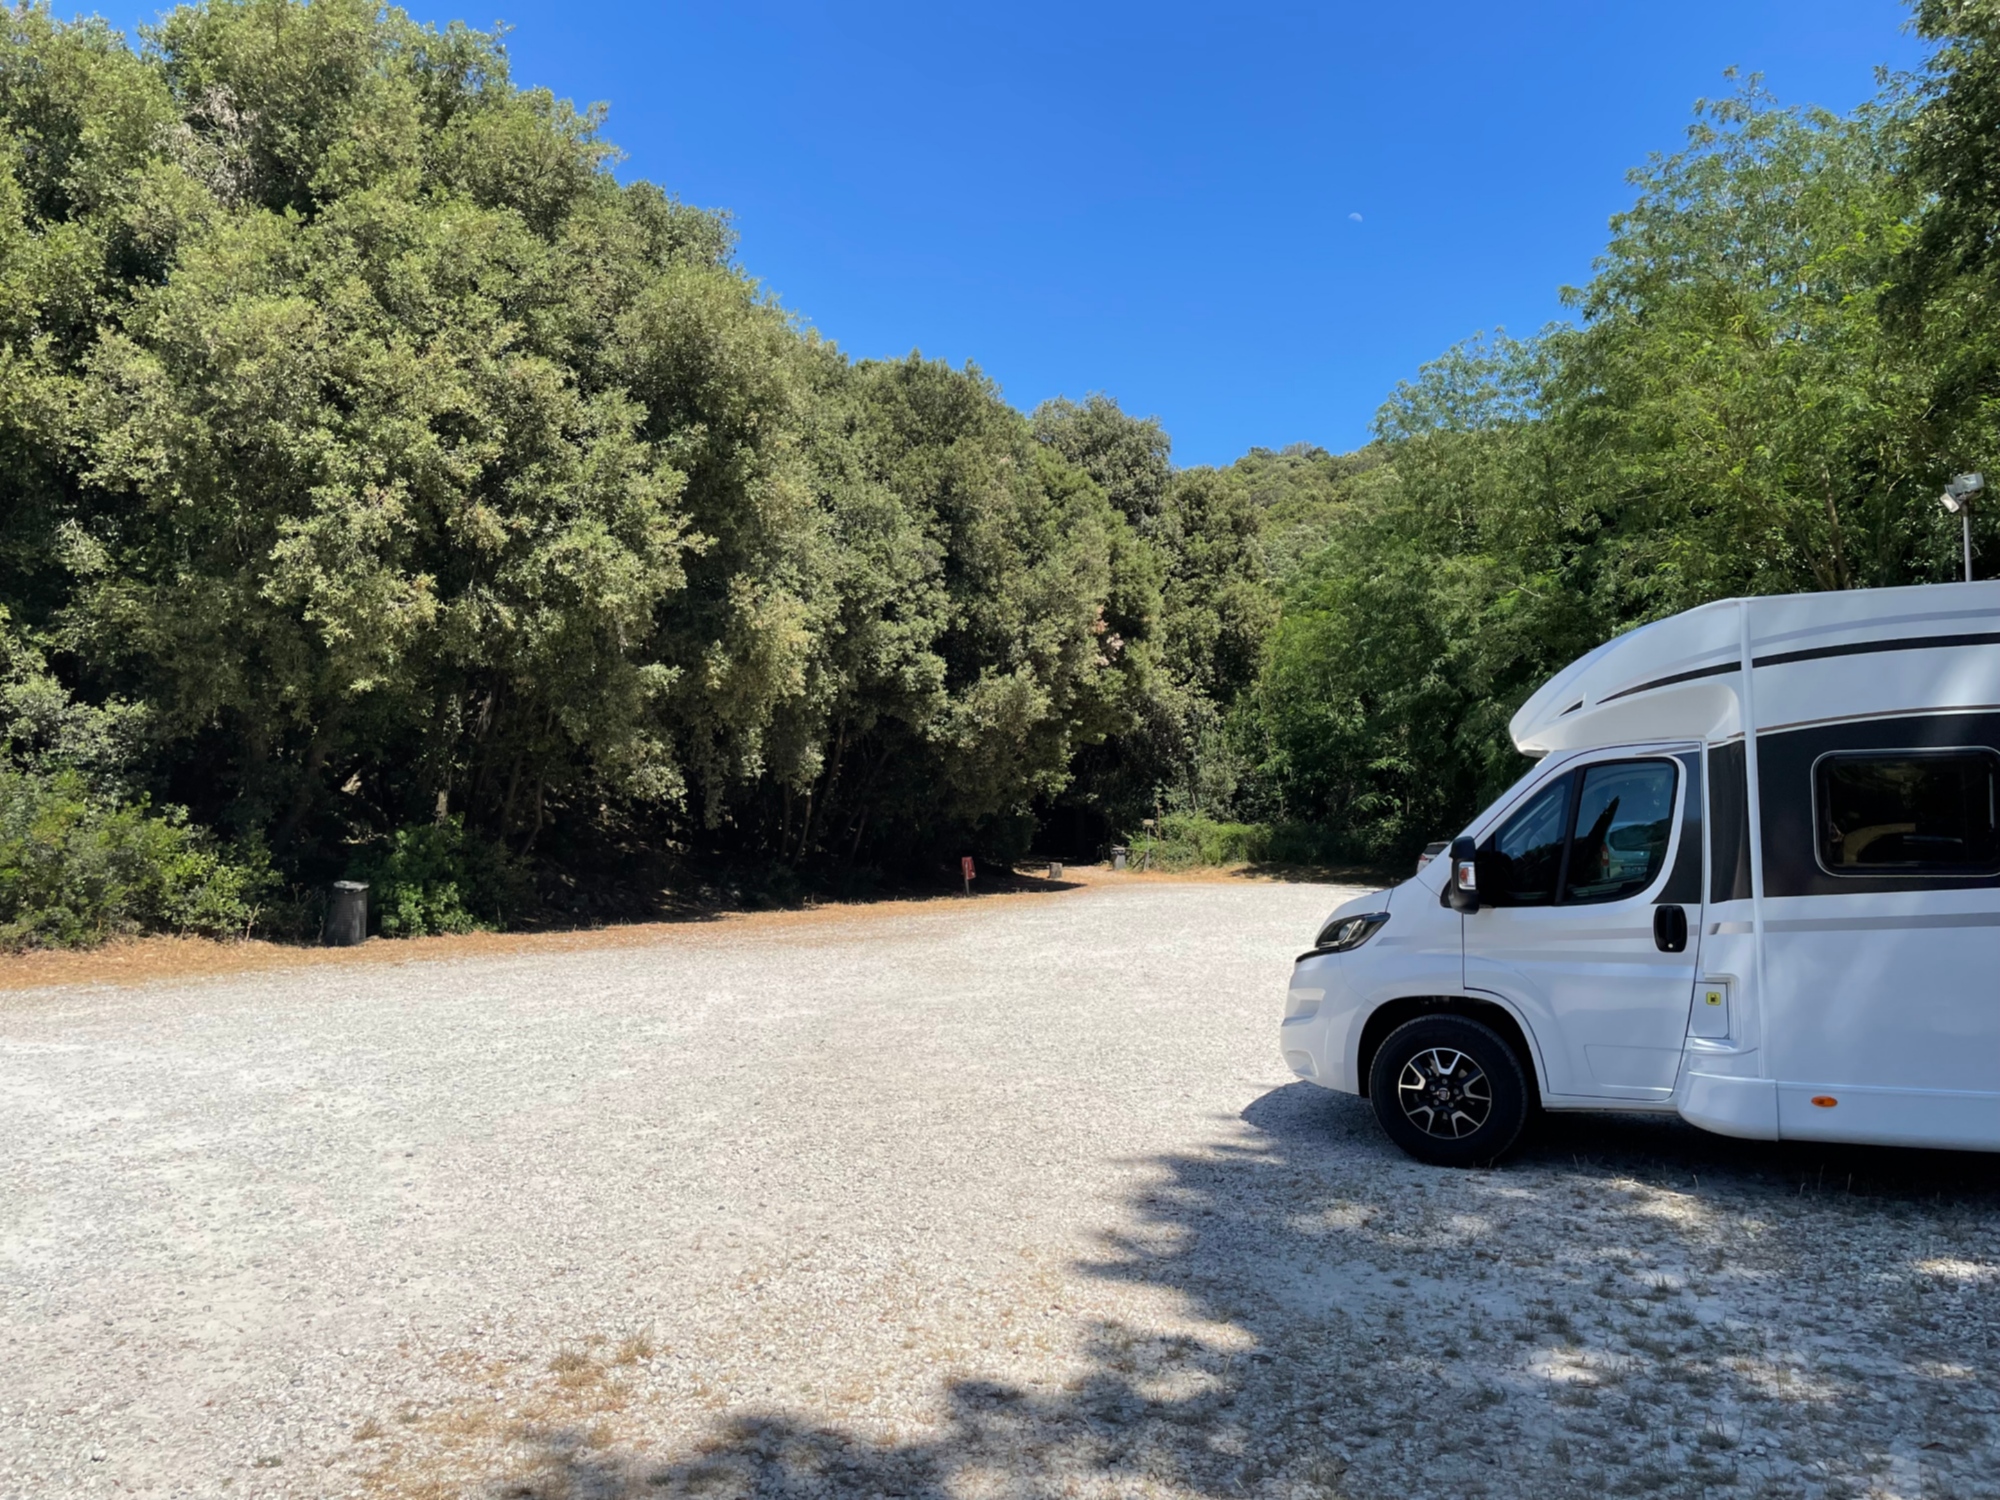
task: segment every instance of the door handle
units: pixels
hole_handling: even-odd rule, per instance
[[[1669,904],[1656,907],[1653,925],[1654,940],[1658,949],[1666,953],[1680,953],[1686,950],[1689,932],[1687,916],[1683,906]]]

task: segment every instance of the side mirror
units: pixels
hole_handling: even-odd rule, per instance
[[[1451,867],[1447,888],[1450,908],[1465,913],[1477,912],[1480,908],[1477,867],[1478,863],[1476,845],[1470,837],[1461,837],[1452,841],[1449,852]]]

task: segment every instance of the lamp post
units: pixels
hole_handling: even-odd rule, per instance
[[[1976,498],[1983,490],[1983,474],[1972,472],[1953,477],[1939,500],[1946,513],[1960,516],[1962,527],[1964,577],[1967,582],[1972,581],[1972,559],[1970,537],[1970,515]]]

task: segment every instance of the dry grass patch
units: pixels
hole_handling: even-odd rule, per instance
[[[618,1372],[631,1372],[655,1355],[653,1340],[644,1334],[620,1339],[608,1360],[594,1351],[610,1342],[600,1337],[560,1349],[538,1368],[516,1361],[497,1361],[461,1349],[435,1359],[471,1388],[459,1398],[436,1408],[398,1414],[403,1428],[364,1476],[367,1494],[389,1500],[419,1500],[487,1494],[494,1473],[510,1475],[506,1493],[535,1500],[567,1500],[583,1453],[611,1449],[624,1434],[619,1418],[633,1405],[634,1389]],[[354,1432],[356,1442],[389,1438],[389,1429],[372,1417]]]

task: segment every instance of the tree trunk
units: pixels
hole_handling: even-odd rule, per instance
[[[281,850],[289,850],[314,801],[318,783],[331,749],[333,737],[338,725],[338,715],[324,721],[312,740],[291,805],[274,835],[274,845]]]
[[[805,794],[805,811],[802,820],[797,849],[790,852],[793,863],[801,862],[810,839],[816,806],[814,788],[808,787]],[[781,844],[780,854],[782,859],[786,855],[786,851]]]
[[[535,843],[544,824],[544,807],[545,779],[537,778],[534,795],[535,821],[521,852],[524,858],[531,853]]]
[[[1844,590],[1850,586],[1850,576],[1845,561],[1841,528],[1829,475],[1823,467],[1822,473],[1825,502],[1830,525],[1834,588]]]
[[[500,819],[500,834],[503,839],[511,835],[513,828],[513,815],[523,762],[524,754],[518,749],[510,771]]]

